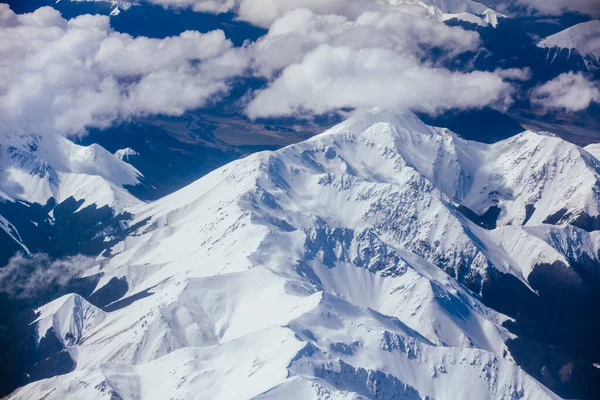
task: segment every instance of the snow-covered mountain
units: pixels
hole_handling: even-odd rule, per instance
[[[9,396],[14,399],[110,398],[131,399],[170,398],[313,398],[374,398],[495,399],[504,398],[550,399],[559,398],[518,366],[506,342],[516,337],[504,327],[511,319],[483,305],[479,296],[495,271],[514,277],[528,289],[532,272],[547,264],[571,265],[582,258],[598,262],[600,239],[595,223],[600,210],[597,190],[600,162],[583,149],[546,134],[527,132],[492,145],[465,141],[448,130],[425,125],[412,113],[375,110],[357,115],[310,140],[273,152],[262,152],[228,164],[175,193],[153,203],[129,208],[136,230],[111,248],[111,255],[85,275],[102,273],[96,294],[117,280],[127,282],[126,293],[103,310],[72,294],[41,307],[36,322],[39,341],[55,336],[73,360],[73,372],[27,385]]]
[[[544,39],[538,43],[539,47],[549,49],[548,55],[548,59],[552,60],[556,58],[560,52],[564,50],[569,52],[569,58],[574,51],[583,58],[586,66],[591,73],[595,73],[600,70],[600,20],[593,20],[586,22],[580,23]]]
[[[17,249],[26,253],[33,251],[48,251],[44,245],[51,233],[47,230],[57,230],[61,224],[70,224],[71,232],[78,228],[87,229],[94,225],[102,228],[98,221],[110,217],[96,214],[95,219],[88,216],[82,226],[75,226],[73,219],[67,221],[61,217],[91,207],[95,209],[109,208],[112,215],[120,214],[126,208],[144,204],[125,189],[138,185],[143,177],[137,169],[98,145],[80,146],[63,136],[48,133],[44,135],[5,133],[0,136],[0,221],[1,237],[4,249],[0,253],[0,260],[3,264]],[[60,215],[54,215],[55,207],[60,207],[61,211]]]
[[[97,145],[81,146],[60,135],[45,134],[41,135],[22,134],[8,134],[0,136],[0,191],[8,198],[33,203],[45,204],[50,198],[54,198],[58,204],[70,197],[84,200],[82,207],[92,204],[99,206],[107,205],[119,212],[124,208],[141,204],[141,202],[127,192],[124,186],[129,185],[133,186],[140,183],[141,174],[134,167]]]
[[[122,0],[63,0],[61,1],[84,2],[92,2],[109,3],[111,7],[110,15],[113,16],[119,15],[121,11],[125,11],[134,6],[138,5],[137,2]],[[56,0],[56,3],[58,3],[62,0]]]
[[[128,147],[126,148],[120,149],[118,150],[114,153],[116,157],[123,161],[127,162],[131,159],[136,158],[134,157],[139,157],[139,153],[132,149]]]
[[[470,0],[425,0],[424,3],[433,7],[442,13],[442,20],[448,20],[454,18],[482,26],[491,25],[496,27],[500,18],[506,18],[506,16],[496,11],[481,3]]]
[[[491,25],[496,27],[500,19],[508,17],[496,11],[481,3],[470,0],[385,0],[393,9],[411,13],[411,8],[414,10],[425,10],[430,17],[443,21],[454,19],[460,20],[481,26]]]

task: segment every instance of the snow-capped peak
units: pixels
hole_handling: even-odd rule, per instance
[[[143,203],[127,192],[124,186],[139,184],[142,175],[139,171],[98,145],[81,146],[60,135],[50,134],[39,135],[5,133],[0,139],[0,189],[8,198],[21,200],[31,203],[45,204],[51,197],[59,203],[72,196],[75,200],[85,200],[81,207],[93,204],[101,207],[106,205],[119,212],[125,208]]]
[[[587,67],[592,72],[600,68],[600,20],[593,20],[577,24],[560,32],[550,36],[542,40],[538,43],[538,47],[550,49],[567,49],[570,51],[575,50],[583,57]]]
[[[434,4],[443,3],[437,6],[446,13],[444,20],[455,18],[482,26],[490,25],[494,27],[498,25],[500,18],[507,18],[507,16],[492,9],[478,2],[467,0],[454,0],[450,1],[446,0],[436,0]]]
[[[138,5],[137,2],[121,0],[63,0],[63,1],[86,2],[97,2],[110,3],[112,8],[110,16],[114,16],[119,15],[122,10],[125,11],[134,6]],[[56,3],[58,3],[62,0],[56,0]]]
[[[103,321],[106,315],[102,310],[92,305],[79,295],[73,294],[68,294],[53,301],[36,310],[39,315],[35,321],[38,339],[41,339],[47,335],[48,331],[52,329],[53,333],[64,346],[73,346],[79,343],[80,339],[87,333]]]
[[[129,161],[129,159],[134,157],[139,156],[139,153],[132,149],[128,147],[129,148],[120,149],[118,150],[114,153],[116,157],[123,161]]]
[[[440,20],[444,21],[452,19],[457,19],[476,24],[480,26],[485,26],[490,25],[496,28],[500,18],[507,18],[507,16],[498,12],[479,2],[468,0],[395,0],[391,0],[393,4],[412,3],[419,4],[429,9],[431,14],[437,16]]]

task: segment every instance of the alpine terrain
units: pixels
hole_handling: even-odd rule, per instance
[[[354,113],[348,120],[306,141],[275,151],[260,152],[225,165],[182,189],[147,205],[124,193],[122,186],[138,184],[140,177],[125,161],[134,154],[126,148],[116,156],[96,148],[70,147],[72,164],[53,158],[34,158],[24,148],[3,149],[6,158],[37,167],[35,193],[29,187],[1,189],[12,199],[80,198],[70,182],[80,179],[103,198],[85,197],[85,204],[107,205],[128,214],[127,220],[104,232],[105,249],[84,274],[97,282],[90,297],[69,293],[38,308],[32,324],[39,362],[64,374],[49,374],[14,391],[7,399],[392,399],[554,399],[578,396],[599,380],[594,363],[600,361],[597,301],[600,272],[600,161],[589,152],[548,133],[527,131],[490,145],[466,140],[446,129],[427,126],[410,111],[375,110]],[[39,147],[53,146],[52,138],[44,138]],[[82,176],[98,164],[103,171]]]
[[[568,52],[568,58],[574,53],[578,56],[583,58],[585,64],[589,72],[593,74],[600,72],[600,20],[593,20],[580,23],[548,37],[538,43],[539,47],[549,49],[548,56],[549,60],[553,61],[563,50]]]
[[[85,247],[95,255],[98,248],[92,245],[93,241],[103,242],[104,238],[97,234],[115,224],[114,216],[118,214],[120,219],[126,219],[125,208],[144,204],[125,189],[142,185],[143,176],[136,168],[120,159],[131,154],[112,154],[97,144],[81,146],[59,134],[5,133],[0,136],[0,237],[4,246],[0,249],[0,262],[3,266],[16,250],[28,254],[42,251],[58,256],[83,252]]]

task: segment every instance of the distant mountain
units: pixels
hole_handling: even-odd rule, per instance
[[[224,166],[167,197],[132,210],[131,230],[87,276],[100,274],[94,295],[85,299],[69,294],[38,309],[36,341],[55,344],[53,354],[45,344],[44,362],[71,372],[27,385],[10,395],[11,399],[76,397],[136,399],[173,397],[188,398],[381,398],[490,399],[507,398],[558,399],[536,379],[566,397],[593,398],[594,363],[600,355],[597,302],[600,277],[599,194],[600,162],[587,151],[550,135],[527,131],[493,144],[470,142],[445,129],[428,127],[412,113],[377,110],[361,113],[315,137],[275,152],[257,153]],[[119,280],[125,288],[108,303],[96,300]]]
[[[109,225],[115,222],[108,222],[120,214],[122,219],[124,209],[141,205],[142,203],[126,189],[142,185],[143,176],[136,168],[107,151],[99,145],[81,146],[60,135],[50,134],[25,134],[5,133],[0,136],[0,241],[2,245],[0,260],[2,266],[17,250],[27,254],[42,251],[58,256],[63,255],[65,251],[74,253],[81,249],[77,244],[90,240]]]
[[[60,203],[71,196],[76,200],[84,200],[83,207],[94,203],[99,207],[106,205],[118,211],[142,203],[127,192],[125,186],[134,186],[140,183],[142,176],[138,170],[96,144],[81,146],[60,135],[45,134],[43,135],[27,134],[22,135],[6,133],[0,136],[0,190],[6,199],[44,204],[51,198]]]
[[[468,0],[424,0],[423,3],[434,7],[444,13],[442,20],[446,20],[455,18],[467,22],[473,23],[482,26],[490,25],[494,27],[498,26],[499,18],[507,18],[507,16],[494,10],[487,6],[479,2]]]
[[[580,23],[553,35],[547,37],[539,42],[538,46],[542,48],[548,49],[548,58],[552,61],[563,51],[568,52],[568,57],[582,57],[588,70],[592,74],[600,73],[600,20],[593,20],[586,22]]]
[[[62,0],[62,1],[83,2],[88,2],[105,3],[110,4],[111,9],[110,14],[112,16],[120,15],[121,11],[125,11],[134,6],[140,5],[138,4],[140,3],[121,0]],[[60,3],[61,0],[57,0],[56,3]]]
[[[117,150],[114,154],[116,157],[126,162],[127,162],[137,157],[139,157],[139,153],[132,149],[128,147],[126,148]]]

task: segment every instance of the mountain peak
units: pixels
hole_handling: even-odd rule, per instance
[[[128,147],[126,148],[117,150],[114,154],[116,157],[123,161],[128,161],[132,158],[139,156],[139,153],[132,149]]]
[[[76,345],[85,334],[91,329],[99,324],[105,319],[106,315],[102,310],[94,306],[82,297],[76,294],[67,294],[37,309],[38,317],[34,322],[37,328],[38,340],[40,340],[47,335],[50,330],[64,346],[69,346]]]
[[[582,57],[589,72],[592,73],[600,69],[600,20],[592,20],[587,22],[579,23],[560,32],[545,38],[538,43],[538,47],[549,49],[558,49],[553,58],[557,58],[559,50],[564,49],[569,50],[569,58],[573,49]]]
[[[431,132],[430,128],[425,124],[410,110],[399,110],[376,107],[369,110],[359,110],[352,113],[348,119],[341,123],[322,133],[321,135],[329,135],[341,133],[362,133],[368,128],[376,124],[383,124],[408,131],[419,133],[424,133]]]
[[[81,146],[60,135],[47,133],[43,135],[24,134],[20,135],[12,134],[2,135],[0,146],[0,190],[11,198],[44,205],[52,197],[59,203],[70,197],[84,200],[84,206],[94,204],[100,207],[107,205],[119,212],[124,208],[143,203],[127,192],[124,187],[128,185],[134,186],[140,183],[141,173],[131,165],[123,161],[97,144]]]

